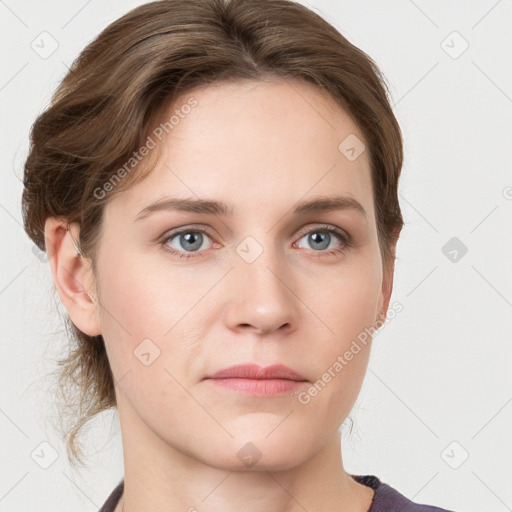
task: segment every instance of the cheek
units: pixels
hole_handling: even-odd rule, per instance
[[[311,303],[315,305],[314,310],[318,317],[324,324],[322,328],[329,332],[326,326],[331,330],[330,334],[335,343],[330,345],[337,351],[341,350],[362,332],[373,325],[376,319],[378,302],[380,297],[382,285],[380,273],[376,267],[369,264],[348,267],[333,278],[329,279],[328,283],[311,296]]]
[[[211,280],[175,271],[171,272],[164,266],[158,267],[148,263],[151,258],[133,253],[126,257],[121,256],[113,257],[115,247],[112,243],[112,251],[105,250],[106,257],[101,260],[103,266],[98,269],[101,284],[100,295],[101,327],[112,370],[118,378],[130,371],[139,372],[144,357],[155,361],[150,365],[162,372],[166,368],[177,374],[186,373],[191,360],[199,348],[195,340],[201,338],[202,323],[196,321],[195,316],[205,301],[196,309],[199,299],[206,294],[211,286]],[[118,248],[123,245],[118,241]],[[153,379],[150,372],[148,378]]]
[[[366,265],[359,268],[354,266],[314,299],[323,321],[333,331],[323,338],[323,342],[317,345],[317,356],[321,363],[317,365],[316,384],[310,391],[312,409],[318,407],[316,413],[321,414],[321,409],[342,422],[350,410],[362,384],[369,360],[374,322],[381,288],[380,274],[376,266]],[[304,397],[305,402],[310,398]]]
[[[172,310],[161,295],[161,289],[154,284],[155,279],[149,268],[144,268],[131,254],[129,259],[121,256],[112,243],[112,251],[106,246],[102,256],[101,265],[98,269],[100,284],[99,296],[102,333],[114,374],[124,375],[133,363],[134,352],[145,339],[154,340],[157,347],[162,344],[157,340],[162,338],[163,334],[169,330],[172,325]]]
[[[184,305],[187,301],[186,297],[188,288],[176,280],[176,276],[165,272],[165,268],[156,267],[151,257],[147,255],[139,255],[136,251],[127,249],[121,253],[118,247],[127,247],[125,242],[114,240],[109,245],[105,246],[99,270],[101,286],[101,304],[104,308],[103,319],[106,326],[118,330],[124,331],[126,335],[130,335],[134,340],[151,336],[160,337],[172,327],[174,318],[179,315]],[[187,293],[192,296],[192,291]]]

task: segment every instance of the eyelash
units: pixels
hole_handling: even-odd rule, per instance
[[[318,257],[332,256],[344,254],[345,250],[354,246],[354,242],[351,236],[347,233],[338,228],[328,225],[321,225],[307,231],[301,232],[299,240],[308,234],[316,232],[327,233],[336,235],[342,243],[343,248],[320,251],[313,251],[320,253]],[[185,233],[194,233],[198,232],[206,235],[211,238],[212,238],[208,231],[199,227],[188,227],[175,232],[173,232],[165,236],[161,243],[165,250],[178,257],[188,259],[192,257],[202,257],[203,251],[197,253],[197,254],[178,251],[169,247],[167,243],[174,238]]]

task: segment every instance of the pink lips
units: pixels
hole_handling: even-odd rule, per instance
[[[227,368],[205,378],[216,385],[236,391],[265,396],[286,393],[294,390],[302,386],[308,382],[305,378],[285,365],[278,364],[266,367],[261,367],[255,364],[247,364],[245,365],[239,365]]]

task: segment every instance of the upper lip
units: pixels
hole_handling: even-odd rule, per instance
[[[304,377],[290,368],[281,364],[277,364],[265,367],[262,367],[256,364],[243,364],[229,367],[221,370],[211,375],[206,376],[207,379],[235,378],[258,379],[285,379],[297,381],[307,381]]]

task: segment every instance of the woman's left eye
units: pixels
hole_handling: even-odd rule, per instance
[[[344,250],[353,245],[352,237],[345,232],[338,228],[327,225],[314,228],[302,233],[299,240],[306,239],[308,243],[316,247],[312,252],[321,252],[320,256],[339,254],[344,253]],[[204,249],[204,244],[206,239],[211,239],[210,235],[205,230],[198,228],[188,228],[172,233],[161,242],[171,253],[181,258],[186,258],[195,257],[194,253],[198,251],[201,256],[201,249]],[[339,241],[332,248],[333,237]],[[177,246],[172,246],[169,242],[176,242]]]
[[[316,245],[316,249],[322,250],[321,256],[327,255],[342,254],[344,250],[353,245],[351,237],[345,232],[337,228],[329,226],[321,226],[308,231],[299,240],[306,239],[308,243],[314,246]],[[338,239],[338,243],[334,242],[334,247],[330,246],[333,241],[333,236]]]

